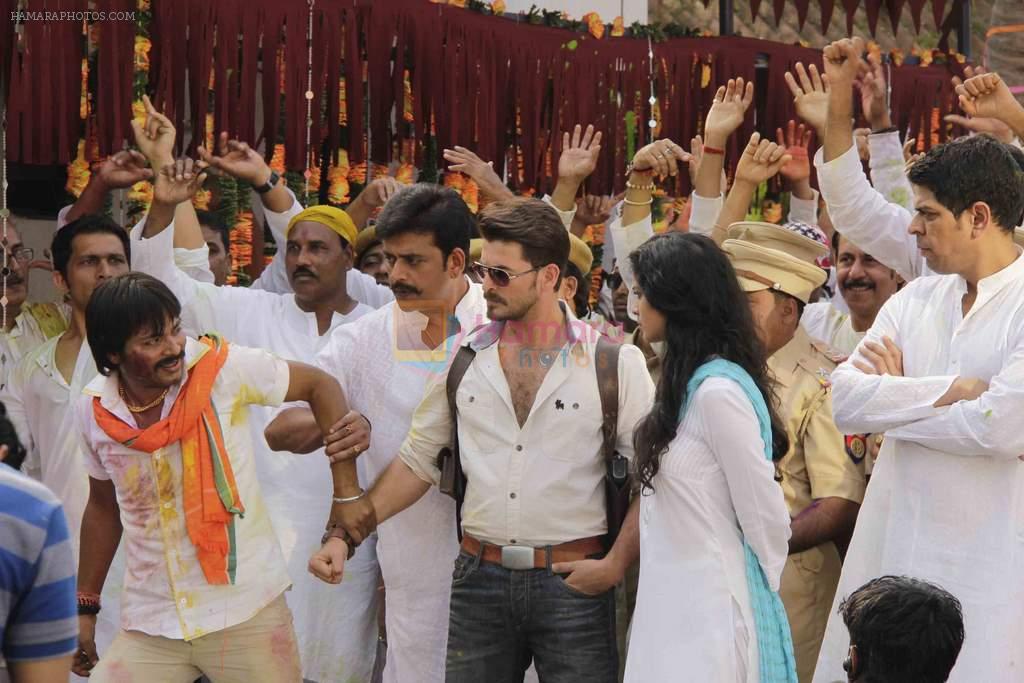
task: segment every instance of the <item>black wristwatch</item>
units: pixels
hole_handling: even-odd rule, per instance
[[[275,188],[280,180],[280,176],[277,172],[272,170],[271,174],[265,184],[261,185],[252,185],[253,189],[259,194],[266,194]]]

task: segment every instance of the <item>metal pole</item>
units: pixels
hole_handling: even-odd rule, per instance
[[[957,31],[958,51],[963,54],[966,58],[970,59],[971,55],[971,4],[969,0],[959,0],[960,19]]]
[[[732,35],[734,31],[734,26],[733,21],[734,13],[733,0],[719,0],[719,31],[720,35]]]

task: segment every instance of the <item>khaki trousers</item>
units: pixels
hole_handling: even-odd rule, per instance
[[[836,548],[832,541],[803,552],[789,556],[783,572],[779,594],[786,610],[791,630],[798,677],[800,683],[811,683],[829,615],[841,572],[841,562]]]
[[[250,619],[234,626],[200,637],[189,642],[145,634],[137,631],[120,631],[91,674],[90,683],[120,683],[126,681],[144,681],[148,683],[192,683],[203,674],[213,683],[251,683],[255,681],[271,681],[283,683],[298,683],[302,681],[300,661],[291,613],[282,594]]]

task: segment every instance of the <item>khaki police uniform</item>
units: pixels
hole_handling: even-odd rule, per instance
[[[769,366],[776,380],[779,411],[787,429],[791,449],[777,465],[789,513],[795,517],[818,499],[837,497],[861,503],[865,488],[864,465],[848,455],[846,441],[833,422],[830,375],[836,364],[836,356],[829,348],[813,341],[800,326],[791,341],[769,359]],[[813,261],[827,252],[826,246],[776,225],[756,223],[735,223],[723,248],[730,257],[745,292],[771,289],[789,294],[806,303],[827,276]],[[789,557],[782,578],[780,593],[786,609],[792,632],[799,679],[803,683],[811,681],[841,571],[841,561],[835,544],[831,541]]]

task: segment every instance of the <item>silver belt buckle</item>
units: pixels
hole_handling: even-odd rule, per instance
[[[509,545],[501,547],[501,567],[512,570],[528,570],[533,569],[535,564],[534,559],[535,555],[534,548],[526,546]]]

